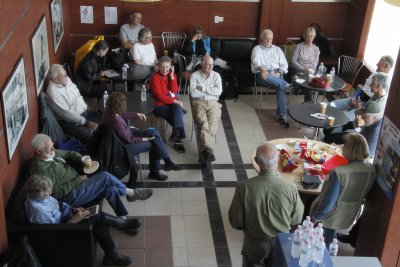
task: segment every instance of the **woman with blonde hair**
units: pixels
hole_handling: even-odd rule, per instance
[[[342,150],[343,156],[348,159],[349,163],[335,168],[331,171],[324,184],[321,193],[312,204],[310,213],[315,220],[323,222],[325,243],[329,246],[332,240],[337,237],[336,229],[346,229],[351,226],[359,213],[365,197],[374,183],[376,174],[374,166],[368,162],[369,155],[368,150],[368,145],[366,139],[361,135],[357,133],[350,133],[345,136],[345,143]]]
[[[303,36],[304,41],[296,45],[293,55],[292,60],[292,67],[295,73],[301,72],[308,73],[309,69],[315,70],[318,64],[320,52],[319,48],[313,43],[316,33],[315,29],[313,27],[309,27],[305,29]],[[311,91],[307,90],[304,93],[304,102],[311,101]]]

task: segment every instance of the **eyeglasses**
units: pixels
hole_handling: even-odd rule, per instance
[[[147,39],[146,40],[152,39],[152,36],[148,36],[143,39]]]

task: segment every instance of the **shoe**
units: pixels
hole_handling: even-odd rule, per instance
[[[177,145],[181,144],[179,145],[183,144],[182,140],[177,138],[173,138],[172,136],[167,140],[171,143],[174,144],[179,144]]]
[[[171,170],[178,171],[182,170],[182,167],[172,162],[168,163],[165,163],[164,168],[165,171],[169,171]]]
[[[132,261],[131,257],[123,255],[118,254],[115,250],[111,255],[108,255],[106,254],[103,259],[103,265],[108,266],[128,266]]]
[[[148,176],[148,179],[156,180],[160,181],[164,181],[168,179],[168,176],[163,174],[159,172],[150,172]]]
[[[337,233],[337,238],[340,242],[349,244],[351,243],[351,239],[350,235],[340,234],[342,233]]]
[[[288,119],[286,116],[280,116],[279,119],[279,121],[282,127],[285,128],[289,128],[289,124]]]
[[[206,159],[209,163],[210,162],[216,161],[216,159],[212,149],[208,148],[206,150]]]
[[[134,194],[135,195],[131,196],[126,195],[127,201],[129,202],[133,202],[137,200],[146,200],[152,196],[153,192],[153,190],[151,189],[136,189],[134,190]]]
[[[201,166],[205,166],[207,165],[206,156],[207,156],[206,154],[206,150],[205,150],[201,152],[199,156],[199,162]]]
[[[184,153],[185,151],[185,149],[183,145],[181,144],[176,144],[176,142],[173,146],[174,149],[179,153]]]

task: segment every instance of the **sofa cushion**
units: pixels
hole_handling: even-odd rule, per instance
[[[221,42],[221,49],[220,58],[221,58],[229,62],[236,61],[250,61],[251,53],[252,49],[254,45],[254,40],[248,39],[240,39],[228,38],[226,39],[222,39]]]

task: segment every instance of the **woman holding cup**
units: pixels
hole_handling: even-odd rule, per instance
[[[185,151],[182,141],[186,136],[184,128],[184,121],[183,117],[184,113],[183,106],[183,102],[178,98],[179,89],[176,75],[173,66],[171,66],[171,58],[164,56],[159,59],[158,67],[159,71],[152,76],[150,82],[150,86],[152,95],[155,100],[155,104],[156,106],[153,111],[156,116],[164,118],[173,128],[169,141],[172,142],[175,150],[180,153],[184,153]]]
[[[307,74],[312,75],[318,64],[320,52],[319,48],[312,43],[316,35],[316,30],[312,27],[308,27],[304,32],[303,37],[304,41],[296,45],[293,55],[292,60],[292,67],[294,71],[294,74],[301,72],[307,75]],[[304,93],[304,101],[306,102],[311,101],[311,91],[306,90]]]

